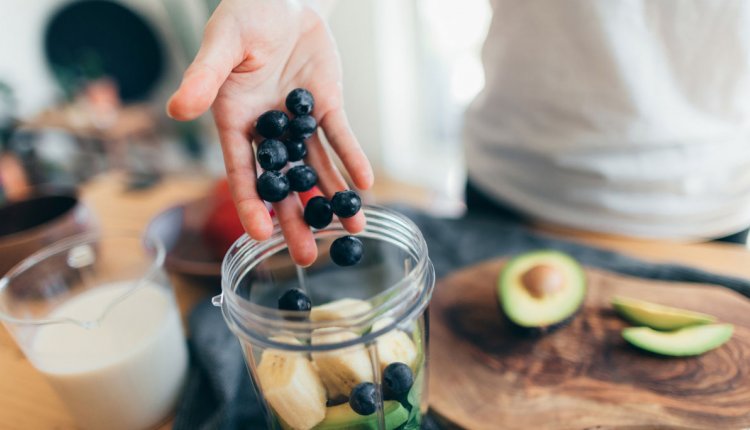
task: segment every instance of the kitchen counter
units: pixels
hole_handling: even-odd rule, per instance
[[[82,190],[82,198],[95,212],[104,231],[123,229],[143,231],[149,219],[168,206],[203,195],[211,188],[212,183],[208,178],[197,175],[168,177],[153,188],[141,191],[124,191],[124,178],[118,174],[109,174],[91,180]],[[74,423],[41,374],[35,371],[4,329],[0,329],[0,427],[9,430],[48,429],[75,429]],[[536,229],[543,233],[616,251],[641,259],[657,262],[666,261],[683,264],[718,273],[746,278],[750,278],[750,252],[742,246],[719,243],[684,244],[633,239],[579,232],[548,226],[537,226]],[[179,304],[184,316],[201,299],[216,292],[210,289],[175,277],[173,279]],[[374,190],[375,197],[397,195],[398,185],[385,182]],[[171,428],[170,422],[161,428]]]

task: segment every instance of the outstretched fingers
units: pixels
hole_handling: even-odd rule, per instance
[[[370,163],[350,127],[345,113],[343,108],[336,108],[324,114],[320,121],[320,125],[324,132],[329,143],[342,162],[357,188],[362,189],[367,189],[371,187],[374,181],[374,174]]]
[[[307,163],[313,167],[316,171],[318,176],[318,185],[325,195],[330,199],[336,192],[348,189],[348,185],[326,150],[318,135],[314,134],[307,143],[308,148]],[[352,217],[339,219],[345,229],[351,233],[359,233],[364,229],[366,222],[364,214],[360,211]]]
[[[280,225],[291,256],[295,263],[301,266],[306,267],[312,264],[317,258],[317,246],[310,227],[306,223],[303,218],[301,203],[295,198],[287,198],[279,202],[272,204]]]
[[[236,130],[220,131],[220,136],[227,174],[228,181],[241,223],[250,237],[260,241],[268,239],[271,235],[273,230],[273,223],[266,205],[260,198],[256,189],[256,173],[254,156],[251,144],[241,132]]]
[[[185,72],[180,86],[167,103],[167,112],[172,118],[183,121],[195,119],[209,109],[213,103],[220,89],[233,69],[238,65],[242,57],[242,48],[238,41],[239,39],[231,29],[218,29],[216,24],[208,23],[200,49],[194,60]]]

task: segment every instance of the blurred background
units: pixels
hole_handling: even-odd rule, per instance
[[[166,174],[199,172],[219,177],[223,170],[216,133],[209,114],[189,124],[172,121],[164,113],[165,100],[178,85],[182,73],[197,50],[204,24],[219,0],[36,0],[32,2],[0,0],[0,139],[2,158],[0,169],[4,194],[15,192],[19,169],[31,185],[47,183],[78,185],[112,168],[126,173],[127,187],[148,187]],[[465,178],[462,159],[461,132],[463,110],[484,84],[479,54],[490,16],[489,4],[484,0],[362,0],[338,2],[329,21],[341,52],[344,71],[345,104],[354,130],[377,171],[379,191],[391,200],[408,200],[441,215],[459,215]]]

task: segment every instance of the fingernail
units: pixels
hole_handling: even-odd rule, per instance
[[[173,98],[174,100],[175,95],[173,94],[168,100],[166,104],[166,108],[165,110],[168,117],[172,119],[175,119],[171,112],[170,113],[170,108]]]

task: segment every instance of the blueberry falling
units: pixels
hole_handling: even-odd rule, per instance
[[[363,255],[363,245],[360,239],[347,235],[334,240],[330,248],[330,256],[333,262],[340,266],[352,266],[359,263]]]
[[[304,192],[313,188],[318,182],[318,175],[312,167],[302,164],[295,165],[283,172],[289,162],[296,163],[303,160],[308,155],[305,140],[314,134],[317,128],[317,121],[312,114],[315,103],[313,95],[305,88],[296,88],[286,96],[285,105],[289,113],[293,115],[291,119],[285,112],[278,110],[271,110],[264,113],[258,118],[255,127],[258,134],[266,139],[258,145],[256,156],[259,165],[265,171],[257,177],[256,188],[261,199],[273,203],[282,201],[292,192]],[[358,194],[352,190],[343,190],[335,193],[330,201],[323,197],[315,197],[309,200],[305,206],[303,216],[306,223],[313,228],[322,229],[330,224],[334,214],[343,219],[353,217],[360,211],[362,203]],[[333,242],[330,249],[330,257],[335,264],[342,266],[353,266],[361,261],[364,249],[361,240],[352,236],[343,236]]]
[[[358,194],[352,190],[344,190],[346,191],[336,192],[331,200],[333,212],[341,218],[348,218],[353,216],[361,209],[361,200]]]
[[[323,197],[316,197],[309,200],[304,211],[304,218],[308,225],[318,229],[325,228],[331,221],[334,213],[340,218],[350,218],[361,210],[361,200],[358,194],[350,190],[335,193],[330,202]],[[363,242],[356,237],[347,235],[336,239],[331,245],[329,253],[332,261],[339,266],[352,266],[358,264],[362,258],[364,250]]]
[[[320,196],[316,196],[309,200],[304,210],[304,221],[313,228],[320,229],[327,227],[331,222],[333,217],[333,213],[330,202],[324,197]]]
[[[310,311],[312,306],[310,298],[305,293],[299,289],[294,288],[286,291],[278,300],[278,309],[288,311]]]

